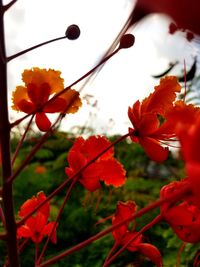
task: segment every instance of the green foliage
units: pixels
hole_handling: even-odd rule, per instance
[[[183,177],[183,161],[175,159],[171,155],[165,164],[157,164],[149,160],[140,146],[125,140],[115,146],[115,154],[118,159],[124,166],[127,172],[127,179],[126,183],[123,187],[111,190],[102,184],[102,191],[96,192],[88,196],[88,194],[80,184],[77,184],[73,190],[70,198],[62,214],[57,233],[59,242],[55,245],[50,244],[46,257],[47,258],[55,254],[55,251],[62,251],[87,239],[93,235],[111,225],[111,219],[107,220],[103,223],[97,224],[98,222],[114,213],[116,209],[116,205],[117,201],[121,201],[134,200],[138,206],[138,210],[152,202],[159,197],[160,188],[174,179]],[[29,164],[21,173],[14,183],[14,194],[16,213],[23,202],[37,193],[42,190],[48,195],[52,191],[67,178],[64,170],[67,165],[67,154],[75,138],[69,134],[57,133],[47,141],[34,157]],[[100,267],[105,259],[114,242],[112,234],[110,234],[105,237],[95,242],[55,264],[52,266],[59,267]],[[164,266],[169,267],[174,267],[176,263],[176,258],[181,245],[182,244],[166,223],[160,223],[145,233],[146,240],[159,248],[164,260]],[[145,266],[150,267],[154,265],[138,253],[131,253],[126,251],[115,260],[111,266],[116,267]],[[199,247],[187,244],[181,255],[181,262],[180,266],[190,266]],[[22,162],[33,146],[38,140],[37,136],[30,138],[24,142],[18,158],[15,164],[15,169]],[[34,257],[34,247],[30,241],[21,254],[22,266],[31,267]],[[66,192],[66,188],[51,200],[51,218],[55,219]],[[135,220],[136,221],[138,230],[148,223],[159,213],[159,208]],[[45,172],[37,173],[37,166],[45,167]],[[12,152],[15,149],[17,142],[13,139],[12,148]],[[110,137],[111,141],[116,140],[117,136]],[[0,249],[4,249],[0,243]],[[66,139],[70,136],[70,140]]]

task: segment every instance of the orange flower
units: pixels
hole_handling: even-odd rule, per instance
[[[35,173],[40,174],[46,173],[46,171],[47,171],[45,166],[39,165],[41,166],[37,166],[35,169]]]
[[[156,86],[154,92],[152,93],[140,103],[139,99],[133,106],[128,108],[128,115],[131,122],[134,128],[129,128],[130,135],[133,142],[140,143],[143,148],[148,156],[153,160],[160,162],[164,161],[168,155],[168,148],[162,146],[162,142],[166,142],[170,140],[170,138],[174,137],[174,128],[172,125],[166,124],[165,120],[165,116],[168,111],[173,108],[173,103],[176,97],[176,93],[181,91],[181,87],[177,81],[176,77],[172,76],[168,76],[160,80],[160,85]]]
[[[79,176],[79,182],[88,190],[92,192],[100,188],[101,188],[100,180],[103,180],[106,185],[112,185],[116,187],[122,186],[125,182],[125,175],[126,173],[122,165],[113,157],[114,153],[113,149],[109,149],[108,151],[101,156],[94,162],[89,165]],[[71,177],[90,161],[105,149],[112,143],[104,137],[98,136],[92,136],[86,140],[81,137],[78,138],[70,150],[68,154],[68,160],[69,166],[65,170],[66,174]]]
[[[55,223],[53,222],[48,222],[49,217],[50,213],[50,206],[48,202],[42,206],[36,213],[35,216],[32,216],[27,219],[24,225],[23,225],[17,229],[17,235],[18,239],[23,238],[21,237],[27,238],[31,238],[31,240],[35,243],[40,243],[42,240],[44,236],[49,236],[53,228]],[[24,217],[36,208],[39,204],[43,202],[46,198],[45,194],[43,192],[39,192],[36,197],[34,196],[30,199],[27,200],[21,207],[19,213],[19,217],[23,218]],[[55,229],[51,237],[51,241],[56,244],[56,229]]]
[[[12,96],[13,104],[12,108],[17,111],[22,111],[28,114],[32,113],[37,110],[35,117],[36,124],[41,131],[47,131],[51,128],[51,123],[45,113],[55,113],[59,112],[64,113],[74,113],[78,110],[81,105],[81,101],[79,97],[79,93],[72,89],[67,90],[65,93],[51,101],[44,106],[45,103],[54,95],[64,89],[64,80],[60,76],[61,72],[50,69],[49,70],[37,68],[33,68],[29,70],[25,70],[22,74],[22,79],[26,86],[17,86]],[[75,100],[72,99],[75,98]]]

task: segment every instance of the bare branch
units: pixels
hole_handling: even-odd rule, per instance
[[[3,7],[4,13],[6,11],[11,7],[18,1],[16,0],[12,0],[11,2],[4,6]]]
[[[20,56],[33,50],[47,44],[60,40],[67,38],[67,36],[63,36],[61,37],[55,38],[45,42],[39,44],[31,47],[13,55],[9,57],[7,57],[7,62],[11,61],[11,60]]]

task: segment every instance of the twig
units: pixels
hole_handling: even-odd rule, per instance
[[[11,7],[18,1],[16,0],[12,0],[11,2],[6,5],[3,6],[3,11],[5,12],[6,11]]]
[[[12,159],[12,165],[14,165],[14,163],[18,154],[22,144],[24,140],[29,129],[34,117],[34,116],[33,114],[27,126],[26,127],[25,131],[20,141],[17,146],[16,150]]]
[[[11,60],[20,56],[31,51],[40,47],[47,44],[60,40],[67,38],[66,36],[62,36],[62,37],[55,38],[44,42],[37,45],[33,46],[29,48],[19,52],[9,57],[7,57],[7,62],[11,61]]]

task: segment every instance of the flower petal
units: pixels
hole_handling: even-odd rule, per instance
[[[32,113],[35,109],[35,105],[31,102],[24,99],[22,99],[18,104],[18,106],[19,110],[24,112],[28,114]]]
[[[61,72],[60,71],[56,71],[52,69],[48,69],[48,70],[35,67],[36,68],[28,69],[30,70],[25,70],[22,75],[22,79],[26,85],[26,86],[31,83],[33,83],[39,87],[44,83],[48,83],[51,89],[50,94],[56,93],[64,89],[64,81],[60,76]]]
[[[165,148],[160,145],[157,141],[151,138],[146,137],[144,138],[139,138],[139,141],[141,145],[144,149],[146,153],[150,159],[155,161],[157,162],[161,162],[167,159],[168,155],[168,148]]]
[[[113,185],[114,187],[118,187],[122,186],[125,182],[126,178],[126,172],[122,165],[115,159],[113,157],[112,159],[104,160],[99,161],[99,167],[101,170],[100,174],[100,179],[104,181],[106,185]]]
[[[51,233],[55,224],[55,222],[52,222],[48,223],[45,227],[43,231],[43,235],[48,235],[48,237]],[[51,234],[51,239],[52,243],[56,244],[57,240],[56,230],[57,226],[57,224],[54,230],[52,236]]]
[[[60,98],[62,98],[66,101],[66,105],[64,109],[63,108],[63,112],[68,113],[66,114],[72,113],[76,113],[78,110],[82,105],[82,104],[79,93],[75,90],[73,89],[69,89],[63,94],[62,94]]]
[[[82,150],[84,154],[88,155],[88,161],[92,159],[105,150],[105,149],[111,145],[111,143],[106,137],[102,136],[91,136],[85,141],[84,146]],[[114,154],[114,150],[115,149],[111,148],[110,149],[98,158],[98,161],[111,158]]]
[[[159,250],[154,246],[150,244],[146,243],[142,243],[138,245],[137,244],[137,248],[140,253],[147,257],[155,264],[156,264],[157,267],[162,267],[163,265],[162,257]]]
[[[60,112],[64,111],[67,106],[67,103],[65,99],[58,97],[51,101],[46,105],[45,106],[43,109],[44,112],[47,113],[51,113]]]
[[[48,83],[44,83],[39,86],[37,84],[33,83],[29,83],[27,86],[27,92],[30,99],[36,106],[44,104],[48,99],[50,95],[50,87]]]
[[[118,202],[117,204],[117,208],[115,214],[112,219],[112,224],[115,225],[124,220],[128,218],[133,215],[136,211],[136,203],[133,201],[129,201],[125,202]],[[128,222],[116,228],[112,233],[115,240],[117,242],[120,244],[127,233],[128,231],[129,222]]]
[[[41,112],[37,112],[35,118],[35,120],[36,124],[39,129],[40,130],[46,132],[50,129],[51,125],[51,123],[49,119],[48,118],[45,113]]]
[[[143,114],[149,112],[154,112],[157,114],[164,115],[168,109],[172,107],[173,101],[175,100],[176,96],[176,92],[180,92],[181,88],[180,84],[178,82],[176,77],[174,76],[166,76],[160,80],[160,85],[156,86],[154,92],[150,94],[147,98],[144,99],[141,105],[141,113]]]
[[[20,226],[17,230],[17,237],[18,239],[23,237],[26,238],[31,238],[33,233],[32,232],[28,226],[27,225],[24,225]]]
[[[15,90],[14,92],[13,90],[12,96],[12,100],[13,104],[12,109],[16,110],[18,111],[22,109],[18,106],[18,105],[20,101],[24,100],[28,100],[27,89],[26,87],[22,86],[17,86]]]

